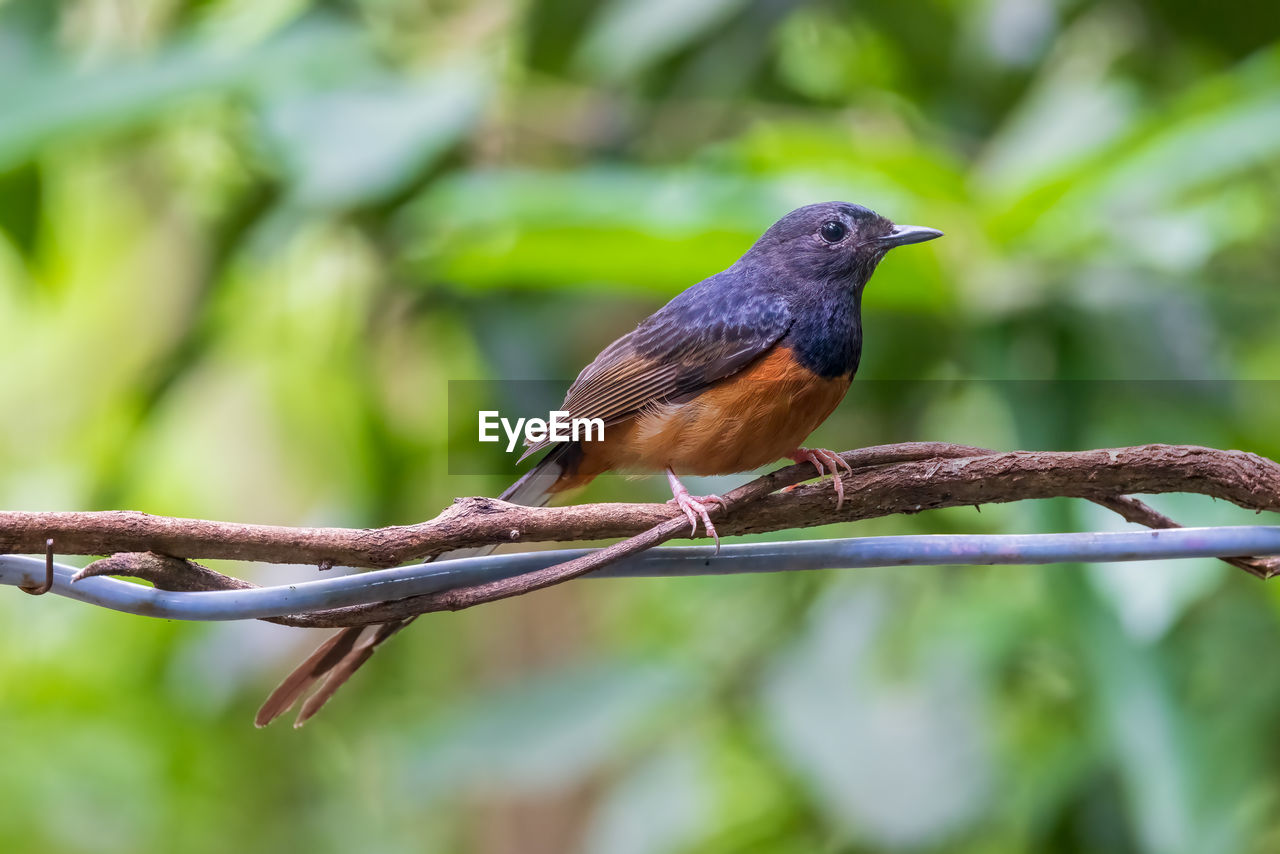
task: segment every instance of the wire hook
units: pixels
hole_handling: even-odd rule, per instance
[[[54,581],[54,558],[53,545],[55,541],[51,538],[47,538],[45,554],[45,579],[42,585],[34,586],[21,585],[17,588],[28,594],[37,596],[46,594],[52,589]]]

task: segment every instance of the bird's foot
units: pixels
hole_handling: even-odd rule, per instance
[[[829,473],[833,476],[833,482],[837,498],[837,510],[842,508],[844,497],[844,486],[840,470],[851,472],[851,466],[835,452],[824,449],[815,449],[799,448],[786,457],[797,463],[810,463],[814,465],[820,478]]]
[[[719,495],[692,496],[671,469],[666,470],[673,497],[667,502],[680,508],[691,524],[691,535],[696,534],[699,519],[701,521],[707,534],[714,538],[717,553],[720,547],[720,540],[715,527],[709,517],[709,505],[718,505],[721,510],[727,510],[727,502]]]

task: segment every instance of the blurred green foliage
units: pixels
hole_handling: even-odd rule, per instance
[[[945,240],[892,255],[866,293],[866,355],[851,397],[813,441],[834,448],[925,438],[1007,447],[1070,448],[1156,441],[1196,442],[1280,456],[1280,31],[1269,7],[1185,2],[637,0],[9,0],[0,7],[0,494],[10,509],[114,509],[286,524],[384,525],[430,518],[456,494],[496,494],[508,477],[448,475],[448,380],[571,378],[600,348],[681,289],[730,263],[773,219],[799,204],[841,197],[948,233]],[[414,625],[303,732],[249,727],[254,705],[316,638],[267,625],[164,625],[46,598],[2,597],[0,838],[8,851],[232,850],[558,852],[1269,852],[1279,847],[1280,745],[1271,733],[1280,687],[1263,664],[1280,636],[1280,601],[1268,587],[1207,561],[1126,566],[900,570],[786,577],[587,582]],[[1120,524],[1075,502],[1047,502],[842,525],[820,533],[1079,530]],[[1250,522],[1253,515],[1174,495],[1153,502],[1187,523]],[[585,499],[663,498],[662,483],[602,477]],[[259,579],[309,577],[315,568],[232,567]]]

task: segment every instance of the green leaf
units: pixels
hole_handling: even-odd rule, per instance
[[[402,190],[476,123],[488,89],[487,76],[476,70],[457,70],[406,83],[388,79],[364,82],[359,89],[291,94],[267,102],[264,118],[264,131],[290,182],[290,200],[301,207],[342,208],[382,200]]]
[[[833,591],[814,612],[806,635],[779,656],[765,678],[763,700],[771,732],[786,759],[812,788],[818,805],[834,825],[870,841],[874,848],[913,848],[936,844],[971,824],[986,809],[992,793],[994,772],[976,667],[961,650],[933,648],[915,673],[892,682],[876,675],[876,640],[887,618],[887,601],[875,591]]]
[[[722,23],[744,4],[745,0],[702,0],[693,4],[682,0],[613,0],[604,9],[580,49],[577,63],[607,80],[620,80],[629,77],[676,52],[704,33]]]
[[[33,54],[24,69],[12,71],[19,85],[5,85],[0,92],[0,170],[35,157],[47,144],[128,128],[150,121],[191,98],[241,93],[328,77],[365,64],[367,56],[354,29],[330,23],[308,22],[250,48],[240,49],[191,41],[176,44],[147,59],[84,69],[49,63],[47,58]]]
[[[1105,611],[1095,604],[1074,608],[1098,693],[1100,723],[1109,740],[1127,796],[1129,813],[1141,850],[1151,854],[1187,854],[1211,850],[1203,845],[1203,815],[1197,804],[1195,757],[1190,749],[1186,721],[1159,667],[1156,651],[1138,646],[1122,634],[1115,620]]]
[[[711,804],[700,751],[692,745],[679,743],[641,761],[612,788],[586,828],[583,850],[589,854],[655,854],[684,850],[705,831],[709,821]]]
[[[658,664],[615,661],[571,667],[559,672],[540,672],[523,681],[459,707],[450,719],[431,728],[411,742],[422,746],[411,755],[409,771],[415,784],[453,789],[500,779],[509,787],[534,789],[565,786],[575,782],[627,748],[630,739],[672,702],[688,700],[689,674],[681,668]]]

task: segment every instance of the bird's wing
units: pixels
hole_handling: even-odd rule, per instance
[[[779,342],[793,321],[785,300],[778,293],[745,293],[716,276],[685,292],[629,333],[613,343],[582,371],[569,390],[562,408],[573,418],[598,418],[609,424],[630,417],[648,405],[689,396],[743,369]],[[529,447],[526,456],[553,443],[546,440]]]

